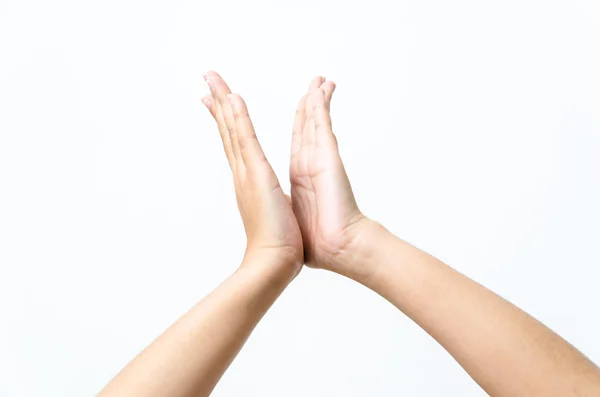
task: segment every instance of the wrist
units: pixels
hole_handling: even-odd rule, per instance
[[[378,268],[380,264],[377,259],[377,255],[380,250],[380,245],[394,237],[384,226],[377,222],[365,217],[351,226],[347,231],[347,243],[344,248],[332,263],[330,270],[355,280],[363,284],[367,284],[379,271]]]
[[[253,321],[257,321],[269,308],[286,288],[296,275],[290,271],[284,271],[279,267],[281,263],[274,260],[273,256],[253,254],[251,255],[246,254],[241,265],[223,284],[228,292],[223,293],[227,296],[227,300],[234,306],[240,305],[244,311],[244,315],[252,317],[259,316]]]
[[[253,277],[258,277],[269,283],[282,284],[288,285],[299,273],[302,267],[302,260],[293,250],[274,248],[254,248],[248,247],[246,251],[240,267],[238,270]]]

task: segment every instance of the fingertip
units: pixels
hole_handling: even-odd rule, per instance
[[[211,95],[215,96],[215,91],[214,84],[210,78],[206,73],[204,76],[204,78],[206,83],[210,91]]]
[[[326,79],[322,76],[318,76],[314,78],[313,79],[310,84],[309,88],[309,92],[311,92],[318,88],[322,85],[325,80]]]
[[[209,111],[211,111],[212,101],[211,102],[211,97],[206,96],[201,99],[202,102],[206,107]]]
[[[322,88],[325,93],[325,100],[328,104],[330,102],[333,94],[336,88],[336,84],[332,81],[327,81],[321,85],[321,90]]]
[[[221,77],[218,72],[211,70],[209,70],[205,72],[203,76],[204,76],[205,80],[209,79],[212,77],[216,77],[221,78]]]
[[[204,75],[205,80],[210,90],[213,97],[222,104],[226,101],[226,95],[232,92],[231,91],[228,85],[225,81],[217,72],[213,71],[207,71]]]
[[[215,85],[212,82],[213,75],[214,77],[218,76],[218,74],[216,72],[212,71],[208,71],[203,74],[203,77],[205,81],[209,86],[210,87]]]

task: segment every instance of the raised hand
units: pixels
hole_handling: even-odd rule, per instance
[[[233,175],[238,206],[243,220],[248,242],[242,266],[169,328],[118,374],[99,394],[103,397],[165,397],[208,397],[261,318],[298,273],[303,265],[303,248],[300,230],[288,199],[281,190],[277,179],[258,142],[244,102],[239,95],[232,94],[228,86],[218,74],[209,71],[205,76],[212,95],[202,99],[216,121]]]
[[[245,102],[239,95],[233,94],[223,79],[216,72],[209,72],[204,76],[212,95],[201,99],[216,121],[233,177],[238,207],[243,220],[248,242],[247,244],[246,257],[253,257],[264,254],[277,257],[284,266],[291,267],[296,271],[300,270],[303,260],[303,248],[300,230],[288,199],[281,189],[278,179],[266,158],[257,139]]]
[[[292,206],[302,233],[305,251],[305,260],[307,265],[335,270],[336,263],[356,237],[358,227],[365,219],[357,205],[338,150],[337,141],[333,133],[330,115],[330,103],[336,84],[321,77],[316,77],[311,83],[307,94],[301,99],[296,112],[293,133],[290,171]]]

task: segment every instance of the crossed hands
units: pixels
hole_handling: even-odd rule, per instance
[[[211,95],[201,99],[216,121],[233,177],[238,207],[242,217],[247,239],[246,258],[268,257],[284,272],[298,273],[303,265],[337,271],[346,261],[368,221],[358,208],[340,156],[330,117],[330,103],[336,84],[321,77],[314,78],[297,107],[293,129],[290,169],[291,197],[285,194],[259,143],[245,103],[241,96],[232,93],[225,81],[216,72],[208,72],[204,77],[210,89]]]

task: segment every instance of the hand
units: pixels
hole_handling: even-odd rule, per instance
[[[331,98],[335,89],[335,84],[318,76],[311,82],[308,93],[301,99],[296,112],[293,133],[290,171],[292,206],[302,233],[305,250],[305,262],[310,266],[335,270],[336,265],[355,239],[358,226],[366,219],[358,208],[338,150],[337,141],[333,133],[329,109]]]
[[[224,80],[216,72],[209,72],[204,77],[213,95],[201,99],[216,121],[228,161],[232,171],[238,207],[242,218],[247,238],[247,248],[245,258],[255,258],[259,255],[268,255],[275,258],[277,263],[283,264],[285,268],[290,268],[297,273],[301,268],[303,261],[303,250],[301,234],[288,197],[283,192],[276,176],[265,156],[258,141],[244,100],[238,94],[232,94]]]

